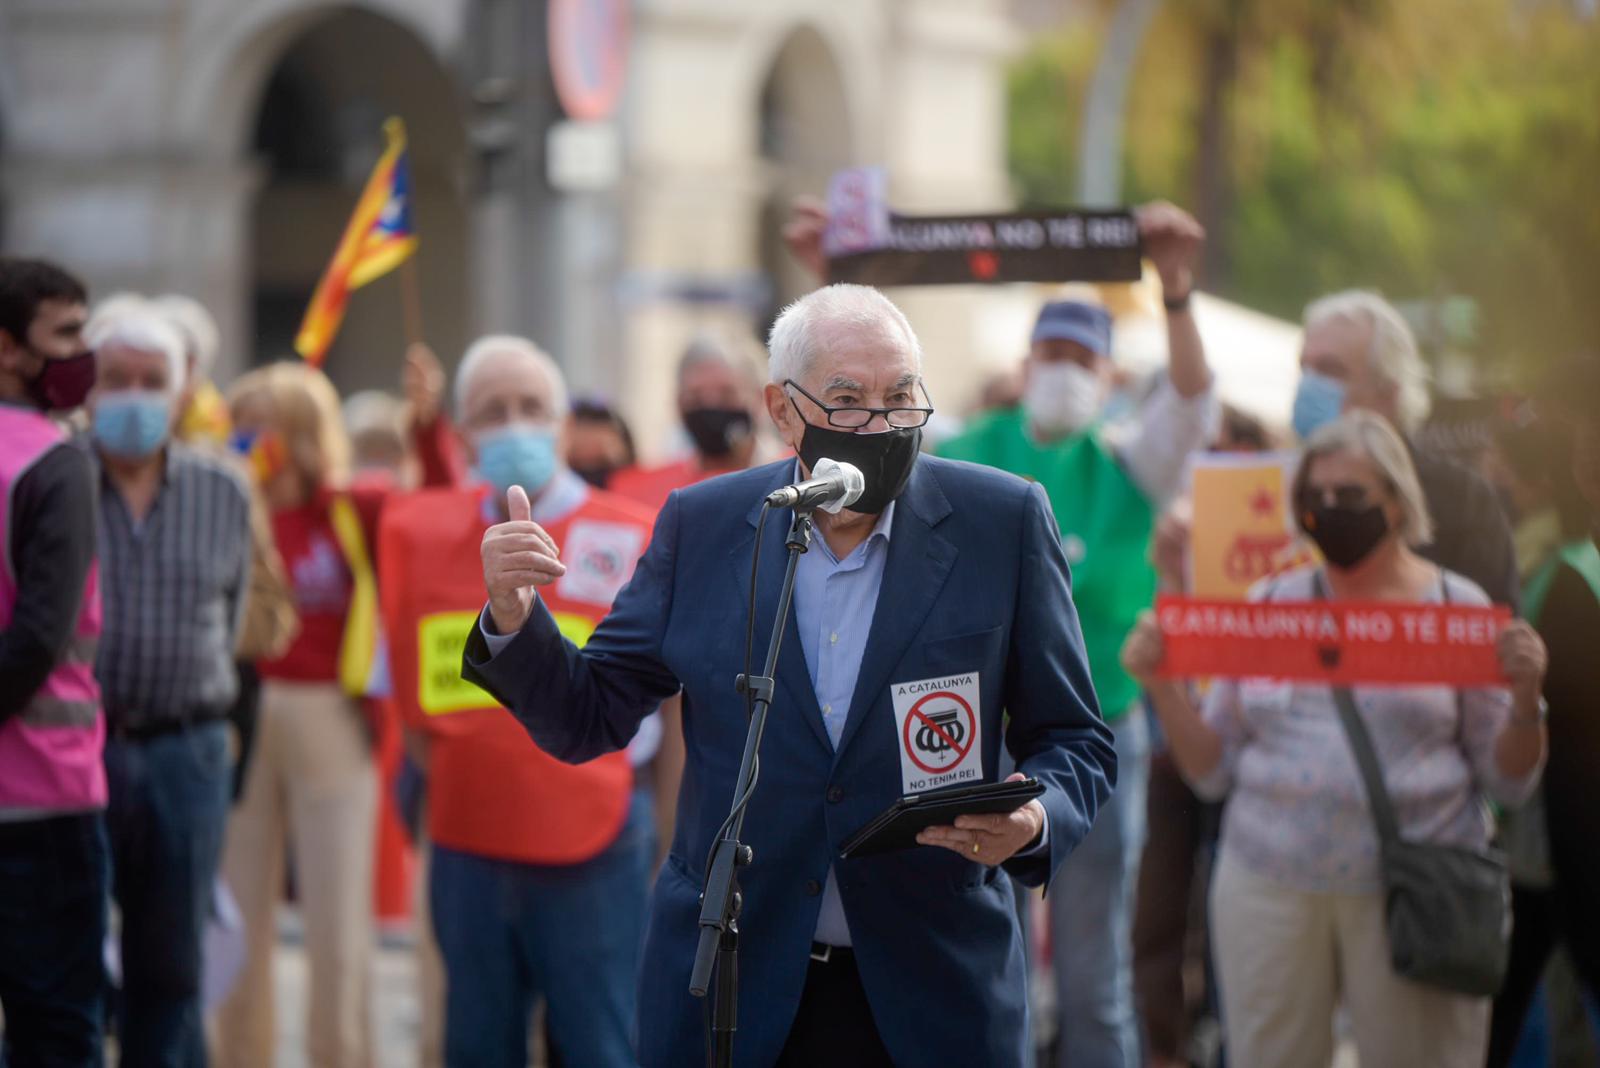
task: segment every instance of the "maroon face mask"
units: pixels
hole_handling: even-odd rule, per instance
[[[66,358],[44,360],[42,370],[28,385],[30,394],[39,406],[48,411],[73,409],[83,405],[95,381],[95,362],[93,352],[87,351]]]

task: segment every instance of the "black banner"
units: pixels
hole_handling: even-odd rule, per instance
[[[1071,211],[1047,214],[1003,214],[917,217],[889,215],[889,246],[829,258],[829,280],[878,286],[929,285],[1014,282],[1137,281],[1141,273],[1141,246],[1136,222],[1129,211]]]
[[[1136,281],[1141,275],[1141,244],[1136,220],[1128,210],[1066,210],[1056,212],[921,216],[905,216],[887,210],[887,174],[880,168],[860,168],[838,172],[829,185],[829,225],[824,238],[830,281],[883,286],[1019,282]]]

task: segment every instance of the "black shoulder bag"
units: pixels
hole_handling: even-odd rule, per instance
[[[1488,997],[1498,993],[1508,965],[1511,921],[1509,877],[1505,856],[1495,849],[1474,849],[1404,840],[1400,835],[1396,816],[1383,779],[1382,768],[1349,688],[1332,687],[1338,713],[1361,774],[1378,833],[1391,963],[1396,973],[1416,982],[1465,995]],[[1318,598],[1328,597],[1321,572],[1314,577]]]

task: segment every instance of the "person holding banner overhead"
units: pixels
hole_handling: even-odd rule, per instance
[[[1134,1068],[1140,1061],[1131,954],[1134,897],[1145,834],[1149,738],[1138,688],[1117,663],[1120,644],[1156,590],[1156,575],[1147,555],[1156,515],[1179,487],[1188,457],[1208,444],[1219,417],[1202,341],[1190,307],[1194,264],[1204,237],[1198,223],[1175,205],[1156,202],[1135,212],[1146,254],[1158,269],[1166,306],[1169,361],[1166,375],[1129,427],[1107,430],[1100,415],[1110,391],[1112,318],[1104,308],[1079,301],[1054,301],[1042,307],[1031,337],[1022,405],[985,416],[938,450],[942,456],[982,463],[1040,482],[1050,498],[1074,573],[1074,591],[1097,692],[1115,736],[1120,773],[1116,792],[1083,849],[1068,862],[1048,896],[1059,1006],[1058,1053],[1062,1068]]]
[[[1505,686],[1460,686],[1443,677],[1421,685],[1355,684],[1354,690],[1272,676],[1272,663],[1251,664],[1260,677],[1220,679],[1197,711],[1183,682],[1163,672],[1164,633],[1154,614],[1146,614],[1123,647],[1123,663],[1149,692],[1177,764],[1202,798],[1229,798],[1211,900],[1212,926],[1229,1060],[1256,1068],[1329,1063],[1334,1009],[1347,1007],[1363,1064],[1453,1066],[1482,1062],[1488,1036],[1489,1000],[1397,975],[1386,917],[1387,846],[1380,861],[1379,834],[1356,747],[1369,738],[1400,840],[1482,850],[1490,838],[1484,798],[1514,806],[1527,798],[1537,783],[1546,751],[1542,689],[1545,647],[1526,622],[1507,623],[1493,648]],[[1300,524],[1328,561],[1326,568],[1305,567],[1268,580],[1254,592],[1258,602],[1358,602],[1365,605],[1487,606],[1485,593],[1467,579],[1422,560],[1414,548],[1430,539],[1431,521],[1407,446],[1385,419],[1356,411],[1312,433],[1290,496]],[[1338,662],[1341,646],[1318,645],[1323,663]]]
[[[631,580],[582,649],[564,640],[545,596],[569,572],[519,492],[510,494],[510,521],[488,529],[482,548],[489,602],[465,648],[463,675],[503,701],[547,753],[576,763],[623,747],[656,704],[682,689],[687,755],[674,841],[655,888],[639,984],[639,1057],[647,1068],[705,1064],[708,1006],[689,994],[707,857],[728,814],[746,736],[747,700],[735,687],[749,626],[768,632],[780,602],[788,508],[762,524],[768,496],[817,472],[825,460],[853,464],[864,476],[864,491],[815,516],[818,536],[798,559],[789,640],[781,645],[774,702],[740,839],[754,854],[743,869],[735,1064],[753,1066],[1014,1066],[1030,1063],[1024,954],[1009,880],[1045,883],[1086,834],[1115,777],[1115,757],[1093,691],[1057,527],[1041,488],[990,469],[918,455],[922,427],[933,411],[921,378],[921,347],[903,313],[873,288],[839,284],[815,291],[787,308],[772,327],[767,411],[797,456],[673,492]],[[996,783],[1002,744],[1043,793],[1006,814],[956,816],[921,831],[914,846],[869,856],[841,857],[843,843],[903,797],[948,784]],[[759,541],[753,614],[746,606]]]

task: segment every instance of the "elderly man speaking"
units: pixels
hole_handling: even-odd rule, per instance
[[[743,662],[752,553],[762,499],[832,457],[862,469],[867,489],[851,510],[815,517],[820,538],[800,560],[792,617],[743,836],[755,859],[744,871],[736,1063],[753,1066],[1023,1066],[1028,1044],[1024,954],[1008,879],[1042,884],[1084,837],[1115,776],[1113,751],[1094,696],[1056,524],[1041,488],[990,469],[918,455],[921,430],[930,412],[918,341],[902,313],[874,289],[839,284],[814,291],[785,310],[772,329],[768,412],[797,457],[678,490],[668,499],[632,580],[581,651],[563,639],[539,592],[565,571],[518,489],[510,490],[511,521],[489,529],[481,547],[490,602],[466,648],[463,673],[509,706],[542,748],[565,761],[582,761],[624,746],[645,714],[682,687],[687,755],[675,841],[655,889],[639,988],[639,1058],[649,1068],[704,1063],[706,1006],[686,992],[696,947],[702,867],[730,804],[746,730],[745,700],[733,686]],[[913,849],[843,860],[843,841],[902,795],[916,791],[905,693],[954,675],[976,715],[963,759],[983,781],[995,781],[1002,743],[1045,794],[1007,816],[958,816],[954,826],[928,828]],[[783,522],[765,526],[754,624],[764,633],[774,617],[785,559]]]

